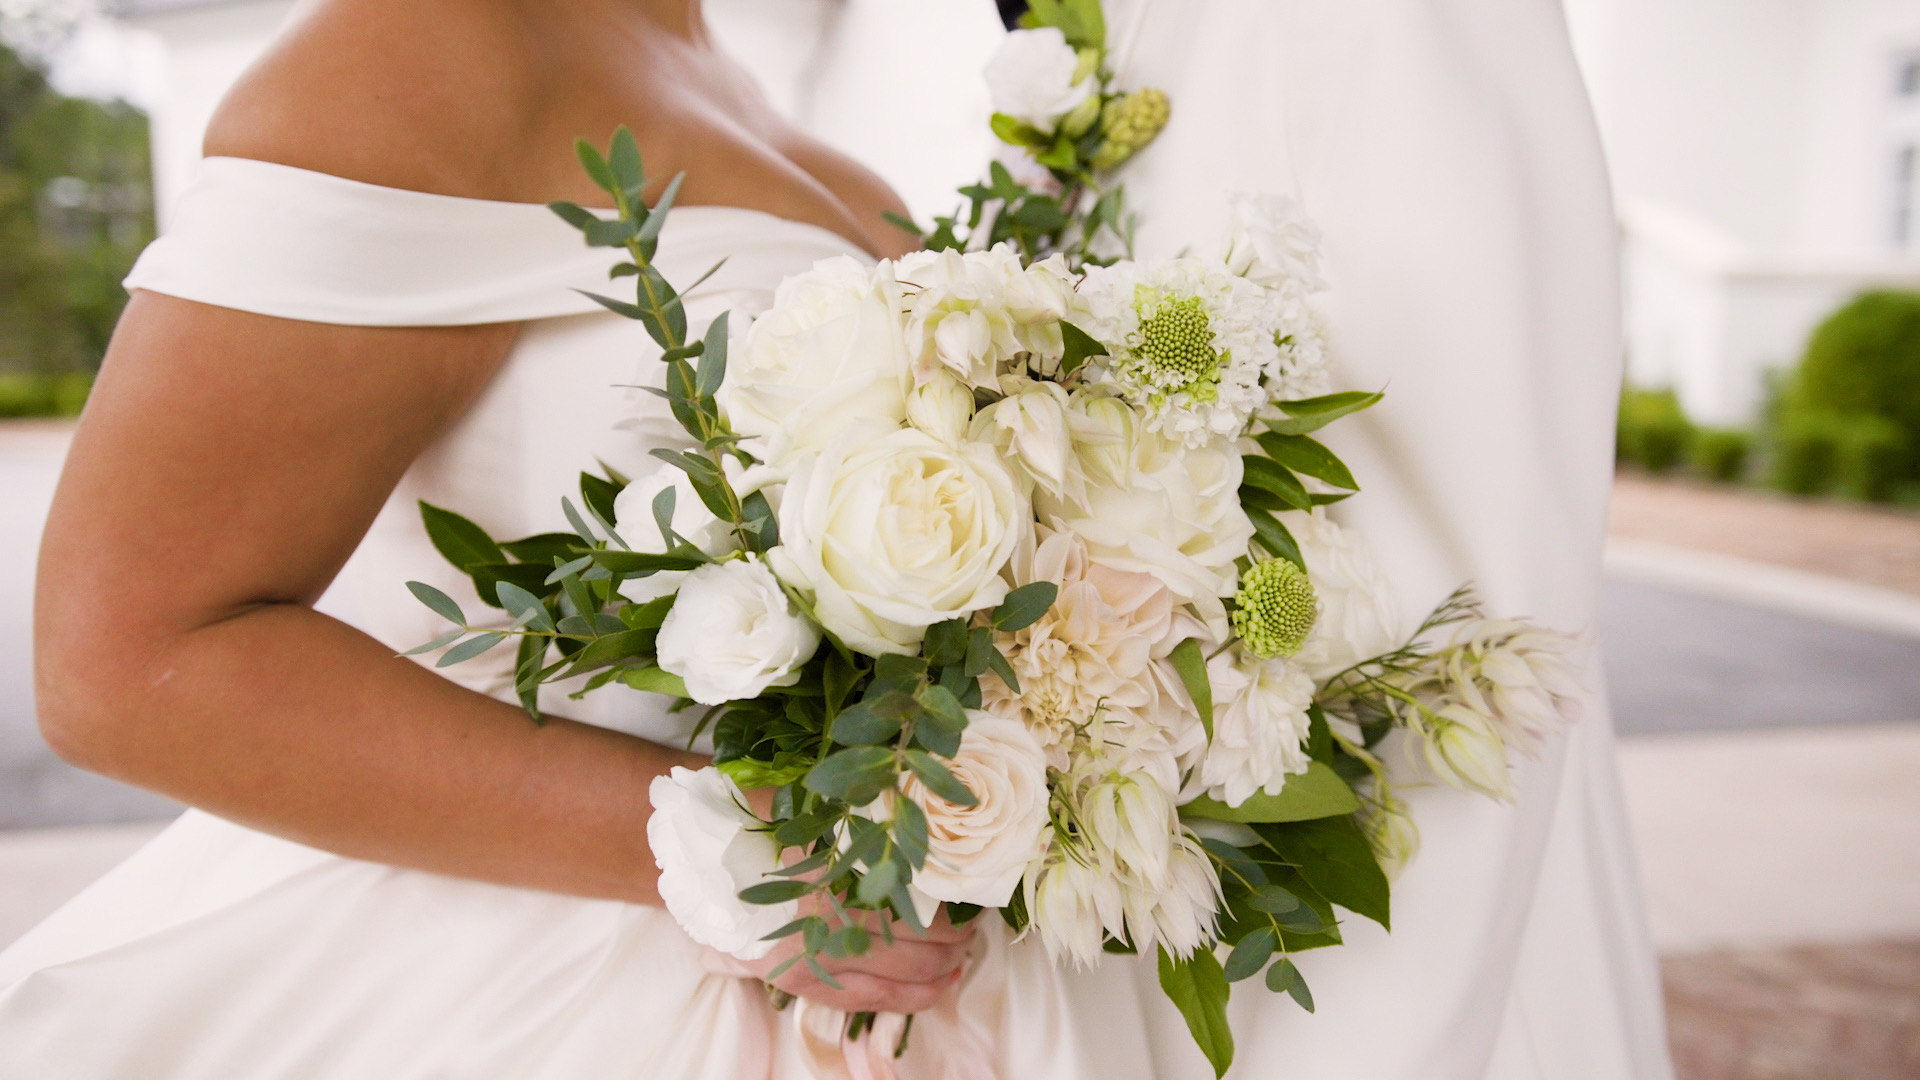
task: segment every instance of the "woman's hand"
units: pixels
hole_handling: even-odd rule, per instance
[[[881,912],[850,911],[872,933],[872,948],[863,956],[837,958],[821,955],[817,960],[841,987],[837,989],[823,982],[803,960],[790,966],[779,977],[767,981],[780,990],[848,1012],[886,1012],[910,1014],[931,1008],[960,980],[972,948],[974,925],[954,927],[943,910],[923,934]],[[745,968],[762,979],[803,950],[798,934],[782,939],[767,956],[743,963]],[[824,905],[813,906],[804,901],[800,915],[825,914]],[[887,943],[881,926],[891,923],[892,944]]]

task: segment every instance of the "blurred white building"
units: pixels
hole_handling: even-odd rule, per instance
[[[1577,51],[1593,95],[1616,186],[1623,229],[1629,379],[1642,385],[1673,385],[1696,421],[1725,424],[1750,422],[1764,401],[1764,371],[1794,364],[1813,325],[1855,293],[1879,285],[1920,289],[1920,0],[1566,0]]]
[[[1878,284],[1920,288],[1920,0],[1565,0],[1577,50],[1593,95],[1617,188],[1624,239],[1629,378],[1643,385],[1674,385],[1697,421],[1727,424],[1751,421],[1764,399],[1764,371],[1794,363],[1812,325],[1856,292]],[[1001,33],[989,0],[707,0],[715,32],[759,71],[773,100],[822,137],[881,169],[921,216],[951,206],[951,187],[973,176],[991,149],[982,87],[936,131],[914,121],[915,95],[871,92],[875,86],[979,87],[976,74]],[[162,216],[199,156],[200,135],[220,96],[296,7],[296,0],[123,0],[117,7],[127,23],[155,33],[166,45],[165,89],[154,115],[157,196]],[[837,16],[859,8],[860,40],[837,31]],[[941,25],[940,41],[914,40]]]

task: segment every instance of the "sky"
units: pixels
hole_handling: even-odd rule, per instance
[[[163,91],[164,49],[155,34],[130,29],[99,13],[97,0],[0,0],[0,25],[9,28],[8,44],[44,54],[54,88],[69,95],[105,99],[122,98],[142,108],[152,108]]]

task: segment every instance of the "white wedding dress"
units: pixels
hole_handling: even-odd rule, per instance
[[[1592,625],[1618,364],[1610,216],[1590,123],[1553,0],[1106,0],[1126,81],[1169,90],[1176,120],[1127,175],[1147,255],[1207,242],[1219,229],[1230,189],[1295,193],[1324,227],[1340,384],[1389,389],[1389,402],[1332,437],[1369,490],[1347,513],[1385,562],[1411,615],[1470,578],[1497,612],[1532,615],[1568,629]],[[0,1076],[71,1080],[723,1078],[860,1076],[811,1030],[820,1013],[771,1011],[756,983],[724,976],[656,909],[492,886],[344,859],[194,813],[0,956]],[[659,375],[640,330],[566,290],[603,287],[606,260],[540,208],[406,193],[260,163],[215,159],[129,285],[285,317],[379,326],[530,320],[506,368],[466,419],[414,465],[345,574],[358,624],[398,649],[434,636],[437,621],[399,588],[410,577],[456,591],[463,583],[426,544],[413,507],[420,497],[465,511],[502,536],[563,527],[556,500],[596,458],[617,465],[677,436],[650,396],[609,387]],[[1425,847],[1395,885],[1393,933],[1349,918],[1347,946],[1299,958],[1320,1007],[1314,1016],[1248,982],[1234,992],[1235,1076],[1320,1080],[1662,1080],[1667,1076],[1658,995],[1622,826],[1604,702],[1597,693],[1580,728],[1520,774],[1513,808],[1439,788],[1409,790]],[[1033,943],[1009,943],[995,925],[956,1003],[916,1024],[902,1077],[1200,1080],[1212,1074],[1144,962],[1112,957],[1091,973],[1053,972]],[[694,317],[764,305],[777,278],[853,246],[817,229],[738,209],[679,209],[659,247],[669,277],[688,281],[724,254],[731,261],[689,301]],[[875,56],[864,74],[821,68],[806,93],[818,120],[852,126],[873,81],[973,78],[938,69],[938,49]],[[646,698],[597,696],[586,719],[670,742],[682,729]],[[851,0],[825,34],[860,37],[862,14],[899,21],[879,0]],[[451,669],[497,693],[499,674]]]

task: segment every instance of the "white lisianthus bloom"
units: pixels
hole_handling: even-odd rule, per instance
[[[744,960],[757,959],[772,950],[774,942],[760,940],[796,917],[798,902],[754,906],[737,898],[739,891],[767,880],[780,865],[780,849],[769,832],[752,831],[762,823],[746,809],[743,796],[732,780],[711,766],[696,771],[677,766],[667,775],[654,778],[649,789],[653,812],[648,823],[648,840],[659,868],[658,891],[669,912],[694,941]]]
[[[1328,287],[1321,271],[1321,231],[1292,197],[1267,193],[1235,192],[1228,196],[1229,223],[1224,260],[1231,272],[1270,289],[1308,294]]]
[[[633,551],[661,555],[669,549],[653,513],[653,503],[662,491],[671,488],[676,493],[670,527],[679,538],[708,554],[717,557],[738,549],[730,526],[713,514],[699,497],[684,471],[656,460],[657,469],[634,479],[616,496],[614,526]],[[659,571],[647,577],[622,581],[620,593],[633,602],[646,602],[677,590],[688,571]]]
[[[971,387],[995,389],[1000,375],[1012,369],[1014,358],[1026,352],[1057,359],[1062,349],[1058,321],[1065,316],[1072,296],[1072,280],[1063,259],[1055,257],[1025,268],[1012,246],[1005,243],[985,252],[923,251],[900,258],[893,272],[905,293],[905,337],[916,381],[926,381],[944,369]]]
[[[759,559],[750,558],[705,565],[689,573],[658,632],[658,666],[682,678],[691,699],[712,706],[755,697],[771,686],[792,686],[820,644],[821,630],[797,611],[773,574]]]
[[[1078,475],[1071,472],[1073,442],[1068,421],[1069,395],[1058,383],[1003,375],[1000,385],[1006,396],[982,409],[973,420],[970,436],[974,441],[994,445],[1015,465],[1027,480],[1056,496],[1065,496],[1072,488],[1085,489]]]
[[[1199,778],[1208,795],[1230,806],[1239,806],[1258,791],[1279,795],[1288,776],[1305,772],[1311,763],[1306,749],[1315,684],[1299,666],[1283,658],[1264,659],[1236,646],[1208,661],[1208,672],[1216,702],[1213,738],[1206,752]]]
[[[716,398],[733,430],[749,439],[748,448],[764,461],[777,463],[796,453],[820,447],[850,420],[874,418],[897,425],[905,421],[909,370],[900,312],[900,292],[885,264],[873,269],[847,256],[820,261],[809,271],[783,280],[776,290],[773,306],[752,323],[742,344],[730,353],[728,372]]]
[[[956,444],[967,438],[975,408],[973,391],[950,374],[942,372],[935,377],[919,383],[908,393],[906,411],[909,424],[944,443]]]
[[[924,811],[928,825],[928,852],[923,866],[913,874],[910,888],[938,901],[1000,907],[1009,903],[1027,867],[1041,857],[1047,839],[1049,798],[1045,757],[1038,743],[1019,720],[970,709],[958,755],[946,764],[977,798],[975,807],[957,806],[928,791],[915,774],[904,774],[898,795],[912,800]]]
[[[1079,53],[1066,41],[1064,33],[1054,26],[1031,29],[1017,29],[1009,33],[987,65],[984,72],[994,110],[1012,117],[1050,135],[1064,116],[1082,105],[1097,89],[1091,74],[1081,75]]]
[[[1077,294],[1089,321],[1082,328],[1112,349],[1112,355],[1094,365],[1094,379],[1112,385],[1145,413],[1148,427],[1191,446],[1242,435],[1254,413],[1270,400],[1261,378],[1279,362],[1274,330],[1282,321],[1278,295],[1228,271],[1221,263],[1194,257],[1146,262],[1126,262],[1090,269]]]
[[[1400,611],[1387,579],[1357,536],[1333,522],[1321,508],[1310,512],[1288,511],[1277,515],[1298,543],[1320,608],[1317,620],[1293,660],[1319,683],[1354,664],[1397,648],[1404,641]]]
[[[1220,598],[1233,594],[1238,576],[1234,561],[1245,554],[1254,529],[1241,505],[1238,492],[1243,473],[1242,457],[1232,443],[1221,440],[1193,448],[1149,430],[1135,437],[1126,482],[1119,484],[1088,482],[1085,505],[1075,505],[1037,490],[1034,503],[1043,520],[1058,522],[1082,537],[1094,559],[1116,569],[1156,576],[1181,602],[1193,605],[1215,639],[1224,640],[1228,634],[1226,612]]]
[[[856,431],[833,441],[822,451],[797,459],[779,511],[781,544],[769,553],[769,563],[784,582],[811,595],[821,624],[853,649],[870,655],[914,653],[929,625],[1001,603],[1009,589],[1001,573],[1018,543],[1032,535],[1031,513],[1016,481],[990,448],[973,444],[949,447],[921,431],[905,428],[876,440]]]

